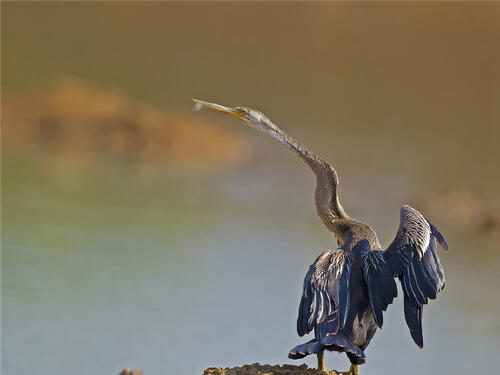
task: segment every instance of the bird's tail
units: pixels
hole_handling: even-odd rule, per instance
[[[303,358],[308,355],[318,353],[322,350],[324,349],[319,342],[315,339],[312,340],[308,342],[297,346],[290,350],[288,357],[291,359],[298,359]]]
[[[306,357],[308,355],[315,354],[325,350],[335,351],[348,353],[352,363],[359,364],[364,363],[366,358],[365,354],[340,332],[336,334],[330,334],[320,338],[319,340],[315,339],[303,344],[297,346],[290,350],[288,357],[291,359],[298,359]]]

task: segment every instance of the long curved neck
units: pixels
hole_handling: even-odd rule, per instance
[[[266,126],[260,130],[284,145],[296,154],[309,166],[316,176],[317,182],[315,193],[315,201],[317,212],[320,217],[326,226],[336,234],[340,234],[342,230],[343,219],[349,219],[340,203],[337,191],[339,180],[336,171],[331,165],[309,150],[302,144],[279,128],[268,119],[263,122]]]

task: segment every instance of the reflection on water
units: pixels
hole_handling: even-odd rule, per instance
[[[120,88],[143,101],[177,109],[188,109],[191,97],[260,108],[328,160],[333,160],[341,179],[341,199],[348,213],[376,228],[383,244],[390,243],[399,222],[399,206],[419,197],[458,187],[469,190],[489,203],[498,192],[500,152],[498,146],[498,23],[492,3],[471,10],[471,4],[415,6],[327,4],[289,4],[286,9],[277,4],[11,4],[2,5],[2,92],[18,94],[40,88],[62,72]],[[180,176],[167,167],[138,175],[126,159],[113,164],[105,158],[83,175],[68,161],[69,168],[52,174],[43,161],[9,144],[2,148],[2,375],[118,373],[125,366],[143,369],[146,374],[200,374],[205,367],[240,365],[246,363],[301,363],[287,360],[288,349],[302,341],[295,333],[295,320],[304,273],[319,252],[337,245],[316,216],[313,205],[313,179],[309,171],[285,149],[227,120],[205,112],[196,115],[216,121],[254,142],[255,158],[240,168],[214,175]],[[461,374],[491,371],[500,337],[498,292],[500,255],[497,244],[479,230],[464,228],[430,211],[425,213],[444,233],[451,251],[441,254],[448,285],[437,301],[425,308],[423,352],[414,345],[406,328],[400,300],[388,310],[383,327],[367,350],[366,373]],[[348,368],[345,356],[327,355],[327,368]]]

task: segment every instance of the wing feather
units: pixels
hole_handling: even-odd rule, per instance
[[[435,226],[423,217],[417,210],[405,205],[401,208],[400,225],[396,237],[384,253],[384,257],[393,275],[399,278],[405,295],[404,302],[405,318],[413,339],[419,347],[423,347],[422,323],[423,305],[428,303],[429,299],[435,299],[437,295],[445,286],[445,275],[437,251],[438,242],[445,250],[449,249],[445,239]]]
[[[378,250],[372,251],[367,240],[363,240],[358,243],[353,250],[360,253],[362,261],[364,279],[367,285],[369,296],[370,305],[376,324],[381,328],[383,324],[383,313],[392,302],[397,295],[397,288],[390,268],[385,261],[383,251]]]
[[[303,292],[299,308],[297,323],[297,331],[300,337],[312,331],[312,329],[324,322],[321,326],[321,329],[326,329],[333,334],[337,333],[345,320],[347,314],[349,303],[348,281],[350,269],[350,261],[348,253],[341,249],[324,251],[310,267],[304,279]]]

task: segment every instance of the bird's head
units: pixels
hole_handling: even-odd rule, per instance
[[[250,127],[262,132],[269,134],[273,132],[278,134],[281,130],[277,127],[260,111],[240,106],[232,107],[226,107],[218,104],[201,101],[202,100],[192,99],[195,104],[195,109],[198,110],[204,107],[233,116],[237,118]]]

